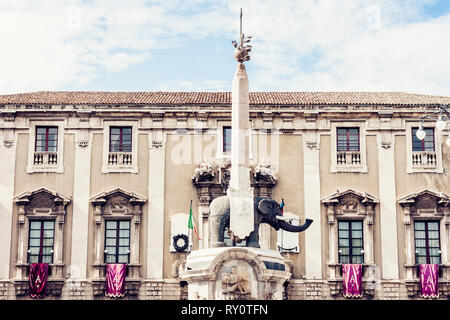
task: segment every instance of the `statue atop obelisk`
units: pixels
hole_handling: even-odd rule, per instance
[[[242,31],[242,8],[240,14],[240,40],[238,44],[235,40],[232,43],[236,49],[234,55],[235,58],[238,62],[232,85],[232,130],[231,163],[231,172],[230,183],[227,193],[230,199],[230,229],[236,238],[243,239],[249,235],[254,229],[254,214],[253,189],[250,185],[249,144],[249,131],[250,127],[249,116],[249,84],[245,66],[243,62],[250,60],[249,52],[251,51],[251,46],[247,44],[251,37],[245,37]]]

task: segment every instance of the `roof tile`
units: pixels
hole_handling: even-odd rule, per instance
[[[36,92],[0,95],[0,104],[125,104],[129,105],[134,104],[163,105],[172,104],[179,105],[202,104],[231,104],[231,92],[111,92],[89,91],[41,91]],[[421,105],[450,104],[450,97],[415,94],[400,92],[250,92],[249,96],[251,105],[328,105],[344,104],[349,105],[368,104],[401,105]]]

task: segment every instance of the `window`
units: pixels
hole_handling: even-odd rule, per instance
[[[105,263],[129,263],[130,245],[130,220],[110,220],[106,221],[105,238]]]
[[[415,251],[416,255],[416,264],[441,264],[440,247],[440,242],[439,221],[415,221],[414,224]]]
[[[224,126],[223,129],[223,153],[226,154],[230,154],[231,152],[231,127],[229,126]]]
[[[109,152],[132,152],[132,127],[110,127],[110,135]]]
[[[35,152],[57,152],[58,140],[58,127],[36,127],[36,135]]]
[[[359,138],[359,128],[337,128],[337,150],[338,152],[347,151],[360,151]]]
[[[138,125],[137,121],[104,121],[103,136],[103,150],[102,173],[121,172],[138,173],[138,146]]]
[[[426,135],[423,140],[419,140],[416,135],[418,128],[412,128],[412,151],[435,151],[435,149],[434,128],[424,128],[425,133],[426,131]]]
[[[366,157],[366,136],[365,123],[355,121],[351,122],[331,122],[331,136],[330,151],[331,157],[330,172],[334,173],[341,172],[354,172],[367,173],[368,171]]]
[[[46,220],[37,221],[35,220],[31,220],[29,226],[28,262],[29,263],[46,263],[51,264],[53,261],[54,227],[54,221]]]
[[[364,262],[363,237],[363,226],[362,221],[338,221],[338,241],[339,263],[346,264],[352,263],[357,264],[361,264]]]

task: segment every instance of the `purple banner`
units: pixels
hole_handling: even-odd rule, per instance
[[[29,266],[29,296],[33,298],[45,298],[46,294],[48,275],[48,264],[44,263],[31,263]]]
[[[362,264],[342,264],[343,282],[343,293],[344,297],[362,297]]]
[[[421,264],[419,268],[420,268],[420,293],[421,297],[428,298],[438,298],[439,296],[438,276],[439,274],[439,264]]]
[[[126,268],[126,264],[106,264],[106,284],[105,295],[109,297],[114,297],[116,298],[125,296],[125,286]]]

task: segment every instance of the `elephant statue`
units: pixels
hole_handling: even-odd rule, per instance
[[[303,225],[295,226],[286,221],[281,218],[281,209],[279,204],[275,201],[271,199],[262,197],[254,197],[254,230],[246,239],[246,247],[251,247],[260,248],[259,241],[259,225],[262,223],[267,223],[276,230],[280,229],[290,232],[301,232],[307,229],[311,224],[314,221],[308,218]],[[224,234],[226,229],[229,228],[230,214],[230,200],[228,196],[222,196],[213,200],[210,205],[209,226],[209,231],[210,247],[222,247],[226,246],[224,239]],[[237,243],[245,239],[233,239],[237,241]]]

